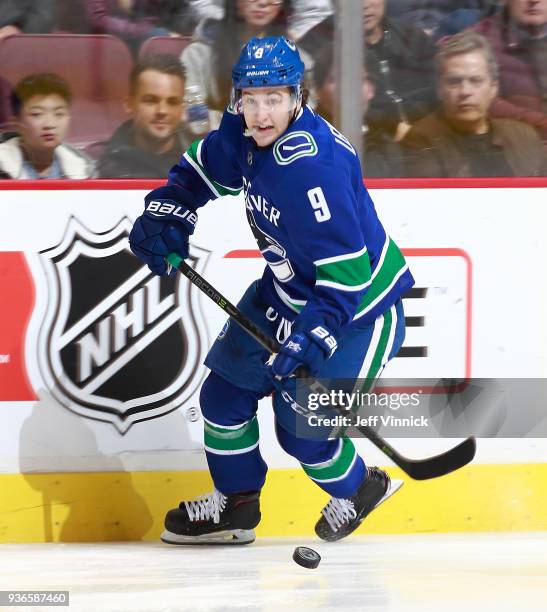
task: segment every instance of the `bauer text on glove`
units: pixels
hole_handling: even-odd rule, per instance
[[[281,379],[289,376],[300,366],[305,366],[314,377],[320,370],[324,363],[337,349],[337,342],[333,334],[325,326],[317,325],[310,329],[293,332],[281,347],[271,366],[272,373],[276,378]]]
[[[134,254],[147,264],[153,273],[160,275],[166,275],[168,268],[164,258],[174,252],[184,259],[188,257],[189,251],[189,236],[193,233],[198,213],[172,199],[159,197],[166,188],[160,188],[151,192],[145,199],[145,212],[137,219],[129,236],[130,247]]]

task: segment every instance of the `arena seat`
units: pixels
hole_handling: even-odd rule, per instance
[[[178,38],[174,37],[151,37],[143,42],[139,51],[139,57],[141,58],[147,55],[158,54],[171,54],[179,57],[183,50],[192,41],[191,37],[182,37]]]
[[[11,116],[10,97],[11,86],[9,82],[0,75],[0,127],[6,123],[7,123]]]
[[[113,131],[125,118],[122,102],[128,91],[128,79],[133,63],[128,47],[119,39],[106,35],[44,34],[22,34],[0,39],[0,63],[2,76],[13,86],[21,79],[32,73],[53,72],[66,79],[70,86],[73,94],[72,120],[67,142],[81,146],[109,138]]]

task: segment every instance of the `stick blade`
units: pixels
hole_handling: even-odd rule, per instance
[[[474,437],[470,437],[448,451],[444,453],[431,458],[420,460],[404,460],[398,464],[410,477],[416,480],[426,480],[442,476],[461,468],[471,462],[475,456],[476,450],[476,441]]]

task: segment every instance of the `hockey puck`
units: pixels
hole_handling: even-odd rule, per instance
[[[307,547],[299,546],[294,549],[293,555],[293,560],[298,564],[302,566],[310,569],[314,569],[318,567],[321,559],[320,555],[314,550]]]

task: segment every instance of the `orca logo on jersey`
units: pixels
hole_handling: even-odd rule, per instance
[[[261,213],[269,222],[278,227],[278,221],[281,215],[281,212],[273,206],[271,206],[264,196],[250,194],[251,186],[251,182],[244,178],[244,193],[246,208],[251,211],[255,210]]]
[[[125,217],[107,232],[94,233],[72,217],[59,244],[39,253],[47,281],[47,293],[37,297],[46,303],[38,339],[37,361],[43,382],[60,404],[82,416],[112,423],[123,436],[135,422],[159,417],[183,405],[197,392],[206,373],[202,363],[205,356],[207,339],[203,335],[206,325],[197,302],[201,293],[179,275],[173,278],[155,276],[129,251],[128,236],[133,223]],[[191,245],[190,256],[193,267],[202,274],[210,252]]]
[[[244,190],[246,206],[247,219],[259,248],[262,255],[265,259],[276,277],[279,281],[284,282],[291,280],[294,276],[294,271],[290,262],[287,258],[287,252],[278,241],[265,231],[259,227],[254,215],[254,210],[261,211],[265,218],[277,226],[277,220],[280,216],[280,212],[273,207],[269,208],[268,202],[260,196],[250,195],[251,183],[244,178]],[[269,216],[266,211],[271,211]]]

